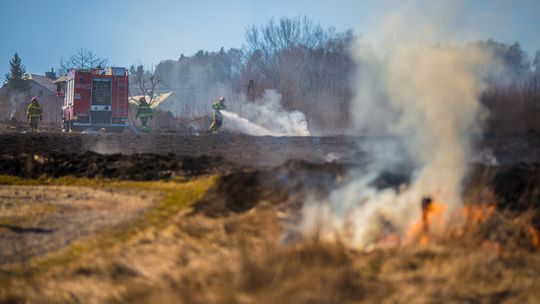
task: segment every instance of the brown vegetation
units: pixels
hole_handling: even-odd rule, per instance
[[[477,167],[468,182],[467,209],[457,219],[462,221],[439,233],[431,233],[427,242],[413,242],[396,246],[372,246],[368,249],[351,247],[339,240],[325,241],[315,233],[311,235],[295,234],[296,224],[301,217],[301,203],[310,192],[323,195],[343,180],[345,166],[336,164],[317,165],[303,162],[290,162],[275,169],[236,171],[217,178],[197,178],[187,182],[156,182],[148,183],[114,182],[115,187],[132,191],[159,191],[163,198],[135,223],[135,227],[104,234],[23,265],[2,270],[1,301],[34,303],[107,302],[172,303],[361,303],[397,302],[416,303],[445,302],[522,302],[534,303],[540,300],[540,260],[537,230],[533,228],[533,212],[538,209],[538,176],[534,166],[504,166],[500,168]],[[51,183],[87,184],[98,189],[112,184],[99,180],[89,181],[65,178]],[[24,183],[25,179],[4,179],[4,183]],[[485,208],[483,199],[496,204]],[[383,178],[392,186],[392,176]],[[523,195],[512,196],[516,191]]]
[[[32,280],[15,280],[10,290],[3,295],[4,301],[23,302],[106,302],[173,303],[363,303],[395,302],[418,303],[443,302],[473,302],[488,303],[501,301],[534,303],[540,300],[540,281],[536,279],[540,273],[540,256],[530,241],[515,241],[521,226],[527,223],[525,218],[512,219],[503,214],[492,214],[503,221],[496,224],[483,224],[464,234],[447,238],[434,238],[426,245],[416,245],[364,252],[349,248],[338,242],[325,242],[315,237],[288,244],[280,243],[282,215],[274,206],[261,202],[249,211],[211,219],[202,215],[179,214],[161,229],[150,227],[124,244],[102,249],[68,265],[53,268]],[[492,240],[487,235],[508,236],[507,241]]]

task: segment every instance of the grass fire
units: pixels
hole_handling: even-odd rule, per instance
[[[92,1],[57,3],[35,0],[2,4],[1,28],[6,29],[0,54],[0,71],[7,74],[0,90],[0,303],[540,303],[540,45],[537,36],[539,5],[534,1],[481,3],[477,1],[334,1],[251,3],[232,1],[201,4],[170,0],[147,3]]]

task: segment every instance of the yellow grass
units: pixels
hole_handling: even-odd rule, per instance
[[[164,227],[170,219],[184,208],[199,199],[214,182],[216,178],[215,176],[206,176],[188,180],[188,179],[173,181],[151,181],[147,182],[135,181],[104,180],[83,178],[65,177],[57,179],[26,179],[10,176],[0,176],[0,185],[37,185],[74,186],[81,186],[99,189],[113,189],[140,192],[159,197],[157,204],[151,208],[141,217],[136,220],[121,227],[108,229],[91,238],[76,242],[61,250],[33,260],[30,264],[20,267],[16,266],[11,268],[12,274],[5,280],[0,280],[0,295],[4,286],[6,289],[12,279],[34,280],[36,276],[45,272],[56,266],[65,266],[87,254],[113,247],[130,239],[138,233],[149,227],[160,229]]]

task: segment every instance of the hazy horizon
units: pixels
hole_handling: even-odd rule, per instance
[[[138,1],[134,4],[127,0],[112,1],[98,0],[91,2],[22,0],[4,2],[0,14],[0,27],[2,31],[2,47],[0,51],[0,75],[2,79],[9,69],[9,61],[15,52],[19,54],[28,73],[42,74],[52,68],[58,69],[60,58],[66,58],[77,48],[86,48],[95,52],[100,56],[109,58],[110,63],[117,66],[127,66],[137,63],[152,65],[168,59],[176,60],[181,54],[191,55],[199,50],[217,51],[221,48],[242,47],[246,28],[263,24],[274,18],[304,16],[325,27],[334,27],[339,31],[352,29],[361,37],[369,34],[380,18],[399,5],[411,3],[422,7],[423,1],[359,1],[349,0],[327,1],[296,1],[292,3],[280,0],[268,4],[244,0],[237,0],[225,2],[211,1],[177,1],[157,0],[150,2]],[[483,0],[469,1],[442,1],[435,4],[441,7],[459,7],[460,13],[451,24],[459,31],[475,34],[457,38],[467,41],[490,38],[505,43],[519,42],[530,57],[540,49],[540,37],[535,31],[539,28],[540,2],[532,0],[510,1],[490,1],[488,6]]]

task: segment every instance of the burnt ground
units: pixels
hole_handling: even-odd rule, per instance
[[[42,154],[24,153],[13,155],[0,155],[0,173],[2,174],[27,178],[37,178],[41,176],[56,178],[66,176],[93,178],[110,178],[128,180],[158,180],[179,177],[186,177],[223,172],[233,169],[233,165],[218,156],[202,156],[194,157],[171,154],[132,154],[128,155],[118,154],[99,154],[94,152],[74,153],[55,153]]]
[[[388,169],[371,182],[378,188],[396,187],[408,181],[413,165],[407,165],[408,156],[398,140],[391,137],[348,137],[340,136],[318,137],[256,137],[231,133],[183,135],[179,133],[157,132],[146,134],[87,134],[44,131],[39,133],[24,133],[4,129],[0,134],[0,174],[17,176],[26,178],[71,176],[95,178],[109,178],[129,180],[162,180],[219,173],[227,175],[219,186],[220,196],[208,199],[213,203],[200,204],[200,209],[209,210],[216,207],[239,211],[247,210],[255,202],[265,198],[268,193],[283,192],[292,196],[316,190],[321,195],[329,189],[336,186],[333,180],[347,176],[346,172],[354,168],[361,173],[363,168],[373,163],[385,163]],[[474,157],[475,163],[471,164],[471,176],[466,183],[472,185],[485,184],[496,194],[499,206],[520,210],[538,208],[538,181],[540,158],[540,134],[532,132],[524,134],[497,136],[485,136],[480,142],[477,150],[482,151]],[[485,157],[486,151],[498,160],[494,163]],[[396,158],[403,159],[406,163],[396,163]],[[466,191],[471,193],[473,188],[465,185]],[[277,197],[283,199],[285,194]]]
[[[363,153],[357,143],[357,139],[352,137],[256,137],[239,134],[226,133],[193,135],[189,136],[172,133],[129,134],[64,134],[59,132],[41,133],[23,133],[9,132],[0,135],[0,147],[2,147],[1,155],[17,155],[21,153],[32,154],[56,154],[73,153],[77,154],[89,151],[101,154],[155,154],[168,155],[172,154],[184,157],[211,156],[218,156],[239,166],[273,166],[278,165],[290,159],[300,159],[317,162],[335,160],[348,161],[358,161],[362,158]]]
[[[323,162],[334,161],[348,163],[365,162],[367,155],[390,159],[398,157],[407,159],[406,151],[401,147],[398,139],[391,137],[364,137],[342,136],[308,137],[256,137],[232,133],[224,133],[214,134],[204,133],[188,135],[181,133],[157,132],[146,134],[116,134],[112,133],[98,134],[65,133],[57,132],[27,133],[0,130],[0,139],[1,155],[36,154],[78,154],[90,151],[100,154],[172,154],[184,157],[217,156],[240,166],[262,167],[277,166],[291,159],[298,159],[313,162]],[[484,136],[479,142],[477,150],[489,149],[501,164],[525,162],[540,162],[540,134],[533,132],[522,134]]]
[[[128,180],[162,180],[218,173],[224,175],[214,188],[216,192],[197,204],[197,209],[211,215],[249,210],[260,200],[302,202],[304,193],[314,193],[318,196],[324,196],[332,189],[345,182],[351,169],[360,175],[369,164],[383,162],[388,166],[371,184],[378,188],[398,187],[408,182],[414,166],[402,163],[396,164],[396,156],[406,160],[407,156],[397,139],[390,137],[257,137],[229,133],[189,135],[161,132],[146,134],[67,134],[59,132],[25,133],[0,131],[0,174],[17,176],[26,178],[71,176],[94,178],[110,178]],[[471,196],[481,186],[486,187],[495,194],[499,208],[521,211],[540,208],[540,134],[528,133],[518,135],[486,136],[478,148],[481,152],[476,156],[465,185],[465,196]],[[483,156],[486,150],[498,160],[494,163]]]

